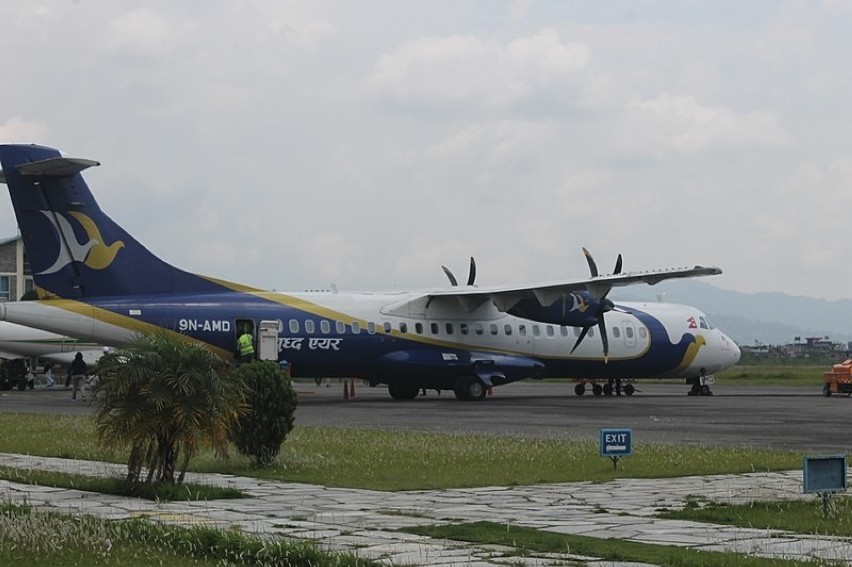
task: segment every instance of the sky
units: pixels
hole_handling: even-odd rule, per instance
[[[852,265],[845,255],[852,245],[852,0],[796,1],[643,0],[621,1],[331,1],[1,0],[3,72],[0,84],[0,143],[39,143],[103,164],[84,174],[102,208],[149,249],[182,269],[270,289],[406,290],[446,285],[442,263],[464,281],[470,256],[476,257],[480,286],[586,278],[585,245],[607,273],[622,252],[626,271],[713,264],[725,272],[705,282],[740,292],[778,291],[827,299],[852,298]],[[0,196],[0,238],[17,231],[8,199]]]

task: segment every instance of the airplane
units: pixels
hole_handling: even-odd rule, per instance
[[[27,327],[4,321],[0,323],[0,358],[12,359],[23,358],[36,358],[56,364],[69,365],[78,351],[82,353],[87,364],[94,365],[103,354],[103,346],[35,328]]]
[[[704,314],[693,307],[652,303],[615,303],[606,297],[612,288],[644,283],[652,285],[667,279],[719,275],[720,268],[700,266],[641,272],[623,272],[620,255],[612,274],[600,274],[591,255],[585,251],[591,275],[585,279],[519,285],[482,287],[458,285],[410,292],[367,293],[321,292],[287,293],[273,292],[178,269],[154,255],[101,210],[80,172],[101,164],[92,160],[67,157],[54,148],[35,145],[0,145],[1,182],[6,182],[29,260],[39,300],[0,304],[0,319],[112,346],[122,346],[140,332],[165,330],[205,344],[226,359],[233,359],[237,336],[247,329],[256,339],[258,358],[288,363],[293,377],[363,378],[373,385],[385,384],[394,400],[416,399],[421,389],[453,390],[458,400],[481,401],[491,388],[528,378],[686,378],[693,382],[691,393],[708,393],[711,375],[737,363],[741,352],[732,340],[711,325]]]

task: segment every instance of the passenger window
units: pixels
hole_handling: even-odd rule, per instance
[[[505,324],[504,329],[505,335],[507,336],[511,336],[512,334],[512,328],[510,324]]]
[[[625,330],[625,334],[628,339],[630,339],[634,338],[634,329],[631,327],[626,327]]]
[[[360,323],[357,321],[353,321],[351,324],[352,333],[355,334],[360,334],[361,328]]]
[[[374,322],[370,321],[367,325],[367,329],[368,333],[372,335],[376,333],[376,326]]]
[[[299,332],[300,324],[299,326],[299,321],[294,319],[289,320],[289,328],[290,332],[294,334],[298,334]]]
[[[617,339],[618,338],[620,337],[620,328],[618,327],[613,327],[612,330],[613,337]]]
[[[328,320],[322,320],[320,323],[321,332],[324,334],[329,334],[330,332],[330,324]]]
[[[468,335],[469,329],[468,324],[464,323],[460,323],[459,325],[460,333],[463,335]]]
[[[581,333],[581,328],[579,327],[573,327],[575,337],[579,337]]]
[[[647,331],[644,327],[640,327],[639,330],[639,336],[643,339],[645,339],[647,336]]]
[[[305,329],[306,333],[311,334],[315,333],[315,324],[313,320],[306,320],[304,324]]]
[[[499,330],[497,325],[493,323],[489,325],[490,334],[495,336],[497,335]]]
[[[407,333],[407,324],[404,322],[400,322],[399,325],[399,329],[401,333]]]
[[[564,326],[560,326],[560,333],[562,337],[567,337],[569,332],[568,329],[568,327]]]
[[[533,335],[537,337],[541,335],[540,329],[538,325],[533,325],[532,327]]]
[[[553,326],[549,325],[547,326],[546,327],[546,333],[548,337],[554,337],[554,330]]]
[[[423,332],[423,324],[419,322],[415,323],[415,332],[418,334],[422,334]]]
[[[521,323],[518,327],[518,332],[520,336],[526,336],[526,326],[522,324]]]
[[[391,333],[392,331],[392,326],[390,322],[384,322],[383,325],[383,329],[385,333]]]
[[[476,335],[483,335],[484,331],[483,325],[480,323],[476,323],[474,326],[474,330]]]
[[[335,325],[336,329],[337,334],[344,334],[346,330],[346,325],[341,321],[336,321]]]
[[[439,324],[434,322],[430,324],[430,330],[433,335],[437,335],[439,332]]]
[[[453,334],[453,324],[451,323],[447,323],[445,324],[446,334],[451,335]]]

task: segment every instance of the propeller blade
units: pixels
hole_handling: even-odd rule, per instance
[[[620,253],[617,258],[617,259],[613,273],[613,275],[616,275],[621,273],[622,267],[622,256]]]
[[[476,273],[476,265],[475,261],[473,257],[471,257],[470,262],[469,275],[467,283],[468,286],[473,286],[475,281]]]
[[[572,354],[578,347],[586,336],[589,330],[589,327],[583,327],[581,333],[578,338],[569,354]]]
[[[441,265],[442,269],[448,278],[452,286],[455,287],[459,284],[458,283],[455,277],[448,267]]]
[[[595,262],[589,251],[584,247],[582,249],[588,263],[591,275],[593,278],[598,276],[598,270]]]
[[[603,314],[601,314],[599,319],[598,326],[603,346],[604,362],[607,363],[608,361],[608,338]]]

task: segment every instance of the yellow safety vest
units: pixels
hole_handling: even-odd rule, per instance
[[[254,354],[254,350],[252,337],[249,333],[245,333],[238,338],[238,344],[240,351],[241,356],[245,356]]]

